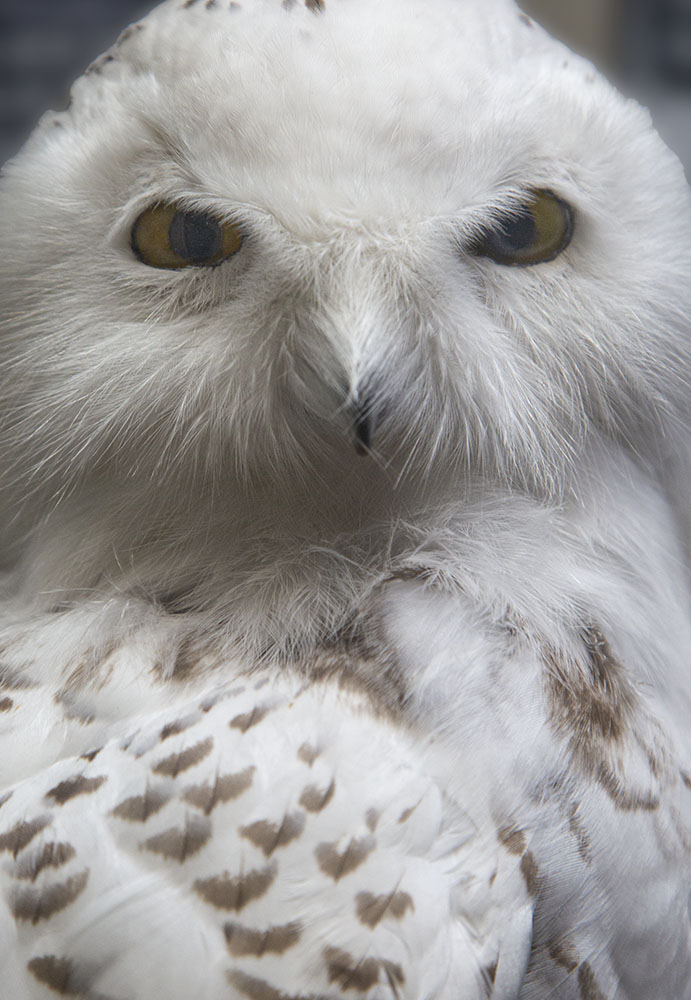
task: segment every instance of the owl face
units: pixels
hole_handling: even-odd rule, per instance
[[[328,482],[352,490],[433,480],[457,486],[471,475],[552,495],[569,487],[592,435],[616,435],[643,452],[654,430],[683,409],[691,253],[690,198],[679,166],[654,133],[643,110],[619,97],[588,65],[554,42],[510,3],[472,0],[242,0],[169,0],[125,34],[75,85],[70,110],[47,117],[1,181],[1,264],[5,479],[21,503],[40,506],[83,490],[149,495],[173,480],[194,505],[201,494],[241,481],[265,491],[285,483]]]

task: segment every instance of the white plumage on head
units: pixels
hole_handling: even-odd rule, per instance
[[[189,995],[117,935],[140,892],[119,861],[130,848],[120,821],[143,824],[136,849],[163,857],[161,892],[148,902],[165,938],[173,882],[200,921],[193,934],[204,995],[270,1000],[289,995],[450,996],[572,999],[683,1000],[691,985],[688,899],[690,788],[688,424],[691,210],[682,168],[654,132],[647,115],[506,0],[167,0],[120,38],[75,84],[69,110],[47,115],[0,181],[0,442],[6,598],[2,613],[8,711],[5,785],[19,782],[0,812],[8,851],[6,949],[14,955],[17,996],[143,997]],[[381,835],[406,880],[420,853],[440,878],[441,921],[410,893],[371,927],[357,907],[339,924],[341,877],[313,884],[315,898],[260,976],[255,935],[269,934],[269,913],[298,908],[296,882],[330,876],[323,847],[378,840],[349,821],[395,781],[395,759],[360,789],[349,760],[371,736],[404,740],[400,764],[444,803],[422,847],[392,822]],[[228,885],[245,866],[243,805],[208,810],[189,788],[212,788],[233,753],[226,730],[264,697],[237,693],[238,674],[265,681],[309,730],[322,710],[339,719],[328,744],[337,796],[324,805],[330,840],[312,825],[284,708],[265,732],[268,755],[288,741],[290,764],[267,763],[260,741],[242,751],[264,777],[252,790],[255,822],[280,831],[265,859],[271,892],[241,931],[229,931],[199,886]],[[65,841],[81,864],[44,955],[33,928],[51,919],[60,865],[40,865],[29,918],[20,851],[56,850],[60,782],[76,778],[87,783],[94,833],[74,834],[87,798],[70,795]],[[178,754],[211,741],[192,785],[171,765],[158,819],[123,817],[122,802],[145,797],[160,760],[141,761],[181,718]],[[81,954],[75,912],[91,913],[82,872],[115,899]],[[354,865],[346,896],[356,900],[388,865],[373,847],[367,869]],[[281,818],[267,807],[276,797],[298,854],[280,865]],[[43,800],[54,827],[21,833]],[[230,714],[204,710],[205,699],[223,687]],[[112,870],[93,844],[98,836],[117,844]],[[73,762],[99,742],[109,763]]]

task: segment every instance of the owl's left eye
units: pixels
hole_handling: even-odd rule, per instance
[[[186,210],[174,204],[156,204],[148,208],[138,216],[132,228],[130,240],[133,251],[142,262],[153,267],[168,269],[177,269],[194,266],[215,266],[237,252],[244,236],[236,224],[220,221],[209,213]]]
[[[573,208],[549,190],[532,190],[525,201],[514,211],[508,213],[494,225],[480,233],[471,244],[471,252],[479,256],[486,256],[500,265],[528,266],[553,260],[569,245],[573,234],[574,222]]]

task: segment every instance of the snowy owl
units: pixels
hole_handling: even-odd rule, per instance
[[[75,84],[67,111],[47,114],[0,180],[0,444],[3,574],[0,620],[0,994],[3,1000],[682,1000],[691,998],[691,472],[690,425],[691,201],[681,168],[641,110],[506,0],[167,0],[124,34]]]

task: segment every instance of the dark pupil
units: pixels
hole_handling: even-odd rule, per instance
[[[501,223],[501,234],[499,242],[512,251],[528,248],[535,242],[537,235],[537,229],[534,217],[528,211],[507,219]]]
[[[169,240],[171,249],[180,257],[191,262],[202,263],[212,258],[220,252],[222,247],[222,233],[220,225],[212,218],[207,215],[200,213],[179,211],[175,214],[169,228]]]

